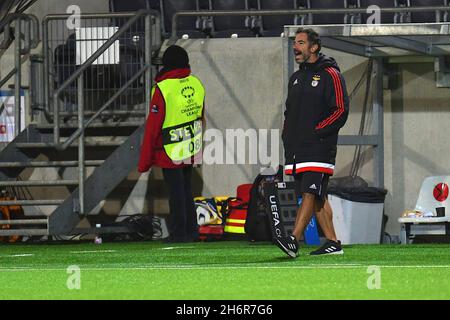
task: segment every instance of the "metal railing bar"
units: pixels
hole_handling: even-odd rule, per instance
[[[15,95],[14,120],[14,136],[16,137],[20,134],[21,116],[21,102],[20,98],[21,80],[21,53],[22,55],[21,46],[21,24],[19,18],[16,22],[15,31],[15,50],[14,48],[15,53],[14,57],[16,74],[15,72],[15,82],[14,87]]]
[[[12,77],[13,76],[16,74],[17,70],[16,68],[15,68],[11,70],[5,78],[0,81],[0,88],[4,86]]]
[[[142,9],[135,12],[131,12],[109,13],[83,13],[81,19],[99,19],[120,18],[129,18],[134,16],[140,12],[142,12],[156,16],[160,15],[159,11],[153,10]],[[64,20],[72,16],[69,14],[49,14],[43,18],[43,23],[53,20]]]
[[[24,46],[21,50],[21,54],[25,54],[28,53],[31,49],[31,38],[30,34],[31,30],[31,25],[29,22],[26,27],[25,25],[24,36]],[[18,20],[18,23],[21,24],[21,20]]]
[[[82,129],[80,126],[63,144],[56,144],[57,148],[61,150],[65,150],[69,146],[81,135],[85,128],[89,126],[92,122],[94,120],[106,109],[137,79],[151,66],[148,65],[143,68],[137,73],[111,97],[94,115],[85,122],[83,124]]]
[[[151,89],[152,71],[150,66],[151,64],[151,42],[153,38],[152,36],[151,17],[147,16],[145,19],[145,41],[144,60],[145,64],[150,67],[146,70],[145,77],[145,99],[147,108],[146,109],[146,119],[148,115],[151,98]]]
[[[38,224],[46,224],[48,223],[48,219],[23,219],[19,220],[0,220],[0,225],[19,225]]]
[[[80,133],[79,137],[78,154],[78,182],[79,186],[78,190],[79,194],[79,214],[84,214],[84,192],[85,170],[85,166],[84,159],[85,161],[84,128],[84,96],[83,92],[84,88],[84,84],[83,73],[78,79],[78,122]]]
[[[33,168],[40,167],[74,167],[78,166],[78,161],[33,161],[31,162],[0,162],[0,168],[10,168],[31,167],[35,167]],[[102,164],[105,160],[85,160],[85,166],[98,166]]]
[[[4,27],[3,36],[4,34],[2,42],[0,44],[0,49],[7,50],[11,44],[11,42],[7,42],[11,39],[11,29],[10,24],[8,24]]]
[[[14,76],[17,71],[15,65],[14,67],[5,77],[5,78],[0,80],[0,87],[4,86],[8,80],[9,80]],[[20,65],[22,66],[26,61],[28,58],[28,56],[26,55],[22,55]],[[0,57],[1,59],[1,54]]]
[[[102,115],[107,115],[111,116],[122,115],[122,116],[129,115],[137,115],[137,116],[146,114],[145,113],[145,111],[139,110],[110,110],[106,111],[106,110],[102,112]],[[62,116],[74,116],[78,114],[77,112],[65,111],[60,112],[61,117]],[[95,111],[85,111],[84,115],[87,116],[93,116],[95,113]],[[117,88],[114,89],[117,90]]]

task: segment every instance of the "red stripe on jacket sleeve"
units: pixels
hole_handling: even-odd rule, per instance
[[[337,110],[332,113],[329,117],[319,123],[316,127],[316,129],[321,129],[334,122],[344,113],[344,102],[342,86],[340,78],[337,72],[334,68],[330,67],[324,69],[332,76],[335,93]]]
[[[142,173],[147,171],[151,168],[154,163],[155,149],[158,140],[158,136],[161,135],[161,130],[165,117],[165,102],[162,94],[158,87],[156,88],[149,107],[150,111],[147,119],[143,139],[141,146],[140,155],[138,165],[138,171]],[[153,105],[155,108],[152,113]]]

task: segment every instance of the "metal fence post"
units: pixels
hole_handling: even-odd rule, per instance
[[[377,144],[374,148],[374,183],[375,187],[384,188],[384,121],[383,117],[384,113],[383,102],[383,58],[378,58],[374,60],[375,74],[375,82],[373,98],[373,129],[377,138]]]
[[[21,106],[20,102],[21,76],[21,25],[22,19],[18,18],[15,25],[15,58],[14,56],[16,73],[15,76],[15,84],[14,88],[15,92],[15,110],[14,133],[15,137],[19,135],[20,131],[21,119]]]
[[[151,61],[152,35],[151,22],[152,16],[147,14],[145,17],[145,49],[144,56],[145,54],[144,62],[146,66],[145,77],[145,102],[146,119],[149,112],[150,103],[151,99],[151,67],[150,69]]]
[[[84,141],[84,94],[84,80],[83,78],[84,74],[81,74],[78,78],[77,82],[78,88],[78,126],[81,132],[78,141],[78,164],[79,186],[79,214],[82,215],[84,214],[84,189],[85,171],[84,160],[85,156]]]

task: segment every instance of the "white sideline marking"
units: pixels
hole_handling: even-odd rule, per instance
[[[160,250],[166,250],[181,249],[191,249],[195,247],[163,247],[165,248],[160,248]]]
[[[117,251],[115,250],[93,250],[89,251],[72,251],[69,253],[76,254],[93,253],[112,253]]]
[[[187,265],[182,265],[154,266],[122,267],[98,268],[81,268],[81,270],[88,271],[117,271],[138,270],[158,270],[162,269],[173,270],[194,270],[217,269],[221,269],[225,268],[230,269],[360,269],[366,269],[369,265],[354,265],[351,264],[347,265],[320,265],[298,266],[255,266],[241,265],[243,266],[230,265],[193,266]],[[411,269],[424,268],[438,268],[443,269],[450,268],[450,265],[405,265],[401,266],[389,265],[380,265],[379,268],[407,268]],[[0,268],[0,272],[36,271],[66,271],[66,268],[46,268],[36,269],[24,267],[18,267],[16,268]]]
[[[17,254],[13,255],[10,255],[0,256],[0,258],[9,257],[25,257],[34,256],[34,254]]]

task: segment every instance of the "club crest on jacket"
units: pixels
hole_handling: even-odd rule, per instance
[[[317,87],[317,86],[319,83],[320,79],[320,75],[314,75],[313,77],[313,81],[311,83],[312,87]]]

